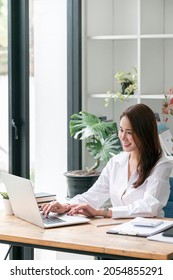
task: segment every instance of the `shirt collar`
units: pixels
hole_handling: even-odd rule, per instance
[[[116,162],[120,165],[124,166],[127,162],[129,157],[129,153],[123,151],[119,153],[118,156],[115,157],[115,162]]]

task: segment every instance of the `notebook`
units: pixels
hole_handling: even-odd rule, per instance
[[[168,229],[161,234],[165,237],[173,237],[173,227],[172,227]]]
[[[160,223],[160,219],[145,218],[137,217],[129,221],[111,228],[107,231],[107,233],[114,234],[132,235],[137,236],[146,237],[154,235],[167,229],[173,226],[173,221],[165,220],[161,220],[162,222]]]
[[[66,214],[61,215],[50,213],[47,219],[40,211],[38,207],[34,192],[31,181],[27,179],[6,173],[1,171],[0,176],[3,183],[5,184],[13,210],[15,216],[26,221],[36,225],[43,228],[49,228],[58,227],[77,224],[86,223],[91,220],[87,218],[82,216],[69,216]]]

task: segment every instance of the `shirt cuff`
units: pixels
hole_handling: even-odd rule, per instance
[[[121,206],[117,207],[110,208],[112,211],[112,218],[124,218],[129,217],[129,210],[128,206]]]

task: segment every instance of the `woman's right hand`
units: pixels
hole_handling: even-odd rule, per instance
[[[70,205],[68,204],[61,204],[57,201],[55,201],[50,203],[44,204],[42,205],[41,210],[42,210],[44,215],[47,216],[48,216],[49,212],[53,212],[55,213],[62,214],[70,210]]]

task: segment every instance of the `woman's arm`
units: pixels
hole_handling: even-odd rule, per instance
[[[72,205],[71,206],[70,212],[69,210],[68,215],[80,214],[84,215],[88,217],[103,216],[103,217],[108,218],[112,217],[112,210],[106,207],[106,208],[97,209],[87,204],[83,203],[77,205],[76,204]]]

